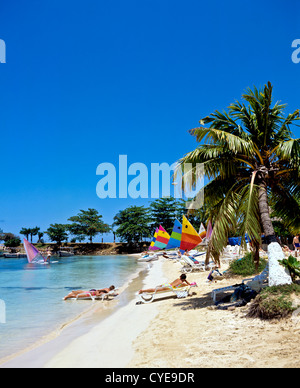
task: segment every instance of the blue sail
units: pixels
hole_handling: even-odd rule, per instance
[[[182,235],[182,224],[177,220],[175,220],[175,222],[172,234],[171,233],[171,237],[167,246],[166,249],[171,249],[180,248]]]

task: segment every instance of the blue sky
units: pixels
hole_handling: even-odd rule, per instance
[[[0,64],[1,187],[0,194],[0,229],[18,234],[21,228],[39,226],[45,231],[51,223],[64,223],[81,209],[98,208],[106,223],[112,223],[114,214],[132,204],[148,204],[145,200],[115,199],[100,200],[96,194],[97,177],[96,168],[101,162],[117,163],[119,155],[128,155],[129,164],[138,162],[147,164],[167,162],[171,164],[196,146],[194,139],[188,134],[188,130],[197,126],[199,120],[217,109],[221,110],[240,97],[247,87],[262,86],[269,81],[273,82],[275,99],[288,103],[287,113],[299,108],[300,66],[292,62],[292,42],[300,37],[299,1],[215,1],[207,2],[196,0],[177,1],[153,0],[88,0],[84,2],[76,0],[11,1],[3,0],[0,5],[0,38],[7,43],[7,64]],[[111,236],[104,236],[105,241],[111,240]]]

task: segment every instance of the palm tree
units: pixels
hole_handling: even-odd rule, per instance
[[[274,264],[277,270],[279,266],[277,260],[281,259],[283,253],[277,241],[270,215],[270,204],[287,227],[300,228],[300,208],[299,204],[300,192],[299,180],[300,176],[300,139],[294,139],[290,127],[299,120],[299,109],[285,117],[284,112],[286,106],[277,102],[272,107],[272,86],[269,82],[261,91],[256,88],[247,90],[243,97],[247,104],[237,101],[229,106],[228,110],[221,112],[217,111],[200,121],[201,126],[190,131],[200,144],[197,149],[189,153],[179,161],[178,171],[184,170],[185,163],[200,163],[204,164],[205,175],[209,178],[209,182],[205,187],[205,203],[213,210],[214,230],[212,238],[212,244],[216,252],[220,253],[226,245],[230,231],[238,229],[243,237],[247,232],[256,248],[261,244],[261,233],[263,232],[269,247],[270,266]],[[196,167],[194,173],[183,176],[183,185],[195,186],[197,180]],[[280,283],[289,282],[282,273]],[[276,262],[271,260],[275,252]]]
[[[23,227],[20,232],[20,234],[25,236],[28,241],[29,237],[29,236],[31,232],[31,229],[29,228],[25,228]]]
[[[35,227],[30,229],[30,234],[31,242],[32,244],[33,236],[39,235],[38,234],[40,230],[40,229],[39,227]]]

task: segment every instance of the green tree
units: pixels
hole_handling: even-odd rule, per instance
[[[31,242],[31,244],[33,240],[33,236],[39,235],[38,234],[40,230],[40,229],[39,227],[35,227],[35,228],[28,229],[30,230],[30,234]]]
[[[5,246],[11,248],[15,248],[21,245],[21,239],[17,236],[11,233],[4,233],[1,239],[3,238]]]
[[[115,234],[120,238],[122,242],[137,243],[141,241],[145,238],[150,238],[152,234],[151,219],[149,215],[149,210],[143,206],[140,207],[136,206],[132,206],[128,208],[119,212],[114,218],[114,222],[113,226],[116,227]]]
[[[43,243],[44,242],[43,239],[44,233],[39,231],[38,234],[38,243]]]
[[[171,197],[167,198],[158,199],[154,201],[150,204],[151,218],[153,223],[152,228],[153,230],[160,225],[164,227],[168,233],[171,233],[173,228],[174,224],[178,211],[178,205],[177,200]]]
[[[96,209],[88,209],[87,211],[81,210],[79,214],[76,216],[70,218],[67,220],[73,223],[67,226],[69,231],[71,234],[80,238],[84,237],[88,237],[91,244],[95,236],[99,234],[109,233],[111,229],[109,225],[105,224],[102,220],[103,217],[99,213]]]
[[[181,170],[185,163],[203,163],[209,182],[205,187],[205,201],[214,211],[214,230],[212,238],[212,242],[217,252],[221,251],[226,244],[229,233],[239,225],[243,237],[247,231],[255,246],[259,245],[262,231],[265,235],[268,244],[277,243],[275,233],[270,214],[269,201],[283,222],[295,228],[300,227],[300,208],[299,203],[300,189],[299,185],[300,169],[300,140],[294,138],[290,127],[299,120],[299,109],[285,117],[284,112],[286,105],[275,103],[272,107],[272,86],[269,82],[261,91],[256,88],[247,90],[243,97],[247,104],[236,101],[225,111],[221,112],[217,111],[200,121],[201,127],[191,130],[191,134],[195,137],[199,144],[198,148],[188,154],[179,161]],[[195,185],[195,173],[183,178],[183,185]]]
[[[63,224],[51,224],[49,228],[47,229],[46,233],[49,237],[52,242],[56,242],[57,244],[61,245],[62,242],[67,240],[68,239],[67,226]]]

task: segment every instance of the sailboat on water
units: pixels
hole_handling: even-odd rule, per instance
[[[27,256],[28,262],[31,264],[40,264],[44,265],[48,264],[47,260],[44,257],[34,246],[25,239],[24,238],[24,243],[23,241],[24,246]]]

